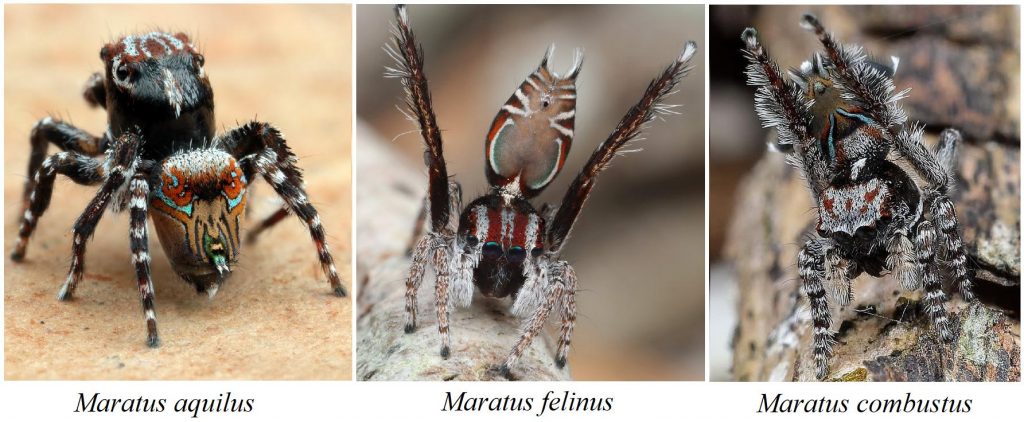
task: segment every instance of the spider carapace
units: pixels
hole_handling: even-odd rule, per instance
[[[176,273],[198,291],[212,297],[231,274],[242,244],[241,232],[249,185],[258,177],[264,178],[284,201],[283,206],[249,233],[248,240],[292,213],[305,222],[316,248],[319,262],[336,295],[345,296],[317,211],[309,202],[296,159],[278,130],[267,123],[253,121],[216,137],[212,88],[204,68],[205,60],[184,33],[153,32],[126,36],[100,49],[105,72],[91,75],[82,94],[89,104],[107,110],[108,128],[98,137],[72,125],[49,117],[39,121],[30,133],[31,147],[19,237],[11,259],[23,261],[30,236],[50,203],[56,174],[61,174],[82,185],[99,185],[99,190],[74,225],[71,264],[67,279],[57,295],[60,300],[70,299],[83,276],[86,245],[106,209],[129,212],[131,253],[147,326],[147,345],[158,346],[146,221],[151,215],[160,241]],[[47,157],[47,146],[52,143],[63,150]]]

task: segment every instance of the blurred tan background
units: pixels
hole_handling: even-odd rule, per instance
[[[466,203],[487,190],[482,142],[495,113],[524,78],[538,66],[549,43],[557,44],[550,67],[561,73],[570,66],[573,47],[583,48],[585,60],[577,83],[579,97],[574,145],[562,173],[535,202],[557,204],[577,171],[655,76],[679,54],[686,40],[696,40],[700,47],[690,75],[684,78],[669,103],[681,104],[680,113],[654,122],[637,145],[644,151],[619,158],[603,173],[577,224],[563,255],[576,267],[582,291],[577,294],[579,316],[570,359],[573,379],[615,380],[703,379],[704,348],[703,133],[704,76],[703,7],[695,6],[413,6],[409,8],[413,29],[423,49],[434,105],[443,132],[449,173],[462,184]],[[422,156],[423,145],[413,122],[407,121],[395,107],[403,102],[399,81],[382,77],[384,66],[391,64],[382,48],[388,40],[393,14],[390,6],[359,6],[357,12],[358,95],[357,104],[360,132],[385,141],[405,158],[398,166],[410,168],[426,177]],[[376,233],[358,232],[361,246]],[[421,294],[431,294],[433,279],[428,279]],[[407,227],[410,237],[413,220],[394,222]],[[360,279],[370,269],[359,267]],[[358,174],[361,182],[374,174]],[[423,197],[426,191],[410,193]]]
[[[310,198],[321,214],[343,282],[351,287],[351,160],[351,19],[348,5],[297,6],[261,5],[113,5],[94,6],[5,5],[4,251],[5,379],[351,379],[351,298],[334,298],[319,267],[315,249],[303,224],[292,217],[263,235],[257,244],[244,247],[233,277],[212,301],[200,295],[173,273],[151,226],[150,237],[157,317],[163,345],[155,350],[145,347],[145,327],[129,253],[127,216],[106,214],[88,248],[85,278],[70,303],[54,299],[68,269],[72,224],[96,191],[58,177],[53,203],[40,222],[24,263],[12,263],[8,257],[16,237],[31,125],[47,114],[63,118],[96,135],[105,131],[105,112],[87,108],[80,91],[90,73],[103,70],[97,53],[104,44],[124,34],[158,29],[187,32],[206,57],[206,70],[214,87],[218,132],[254,118],[281,128],[305,172]],[[278,207],[277,196],[263,180],[253,184],[249,227]]]
[[[729,226],[746,209],[738,209],[738,188],[756,164],[769,160],[782,160],[782,156],[766,151],[766,144],[776,133],[762,128],[753,107],[754,89],[746,85],[740,33],[748,26],[756,27],[769,54],[785,69],[797,66],[822,47],[817,39],[798,25],[802,13],[814,13],[842,42],[862,45],[871,56],[888,65],[889,55],[902,58],[895,80],[897,88],[913,87],[908,99],[901,101],[911,120],[926,124],[926,139],[931,139],[946,126],[960,129],[968,146],[981,147],[990,144],[1020,150],[1019,8],[1010,6],[714,6],[710,7],[710,74],[709,217],[709,244],[710,276],[709,335],[711,380],[731,379],[732,349],[737,331],[735,266],[724,253]],[[800,197],[782,201],[801,208],[806,201],[808,223],[814,216],[809,193],[803,191]],[[803,241],[795,238],[776,247],[794,254]],[[795,259],[783,272],[795,272]]]

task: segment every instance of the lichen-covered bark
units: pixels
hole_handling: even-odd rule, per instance
[[[358,242],[357,270],[358,274],[357,360],[356,371],[358,380],[505,380],[494,368],[504,360],[519,336],[520,321],[509,313],[509,300],[486,299],[477,294],[469,308],[453,309],[450,315],[451,355],[447,360],[441,358],[434,299],[434,280],[432,272],[428,271],[419,292],[418,327],[412,334],[405,334],[405,279],[410,267],[409,248],[417,215],[426,191],[426,175],[408,165],[373,133],[361,132],[359,136]],[[537,337],[511,372],[514,379],[533,380],[569,380],[569,370],[556,368],[554,364],[554,343],[546,334]]]

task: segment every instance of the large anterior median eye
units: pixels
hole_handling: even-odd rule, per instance
[[[494,259],[498,257],[502,254],[502,249],[500,245],[496,242],[486,242],[483,247],[482,250],[484,257],[490,259]]]
[[[128,82],[128,78],[129,78],[131,74],[130,69],[127,64],[119,64],[114,70],[114,76],[116,81],[123,83]]]
[[[526,257],[526,250],[519,246],[514,246],[509,249],[507,256],[510,263],[517,264],[522,263]]]

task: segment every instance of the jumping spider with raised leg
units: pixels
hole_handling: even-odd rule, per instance
[[[417,120],[426,147],[425,158],[429,173],[428,212],[429,228],[414,246],[410,272],[406,282],[407,334],[414,330],[417,322],[416,295],[429,264],[436,272],[436,311],[441,342],[440,355],[446,359],[450,352],[448,315],[452,308],[469,306],[475,286],[485,296],[500,298],[512,296],[511,314],[526,319],[519,339],[498,369],[505,377],[539,332],[552,311],[561,312],[561,328],[555,360],[559,368],[565,365],[576,316],[577,277],[571,265],[560,257],[560,252],[601,170],[660,112],[671,112],[671,106],[661,103],[690,68],[688,64],[696,50],[696,43],[688,42],[680,55],[649,85],[640,101],[629,110],[609,137],[599,146],[570,186],[559,208],[542,207],[539,213],[528,200],[539,194],[561,170],[573,140],[576,96],[575,81],[581,68],[582,56],[577,53],[572,67],[562,76],[548,69],[549,49],[536,71],[529,75],[498,112],[485,139],[485,171],[491,190],[463,208],[460,185],[450,182],[442,150],[443,145],[432,107],[420,49],[416,46],[405,7],[398,6],[394,42],[387,50],[397,63],[386,75],[403,79],[410,116]]]
[[[827,292],[841,306],[852,300],[852,280],[865,271],[876,278],[890,271],[905,290],[924,288],[924,307],[942,341],[952,341],[955,335],[944,306],[947,299],[936,266],[941,261],[965,301],[973,298],[965,251],[952,201],[948,195],[954,184],[954,171],[960,133],[950,128],[942,132],[935,150],[929,151],[922,142],[923,127],[919,124],[906,125],[907,117],[900,103],[910,90],[896,91],[892,78],[899,63],[895,57],[891,68],[869,60],[860,46],[840,44],[811,14],[802,16],[801,26],[817,35],[824,48],[785,79],[758,39],[756,29],[748,28],[741,34],[749,64],[746,71],[749,85],[756,86],[755,109],[765,127],[776,127],[778,134],[777,146],[788,154],[788,161],[803,172],[817,209],[816,236],[806,242],[798,256],[799,275],[810,304],[813,327],[813,352],[817,379],[827,377],[834,341]],[[921,186],[889,157],[892,150],[908,163],[926,185]]]
[[[215,137],[213,91],[204,69],[204,56],[195,50],[186,34],[152,33],[127,36],[99,50],[106,72],[92,74],[84,89],[84,99],[91,105],[106,109],[109,127],[100,137],[50,117],[38,121],[30,135],[31,146],[18,241],[10,258],[22,262],[29,239],[50,202],[57,173],[83,185],[99,185],[99,190],[74,225],[71,266],[57,299],[69,301],[83,276],[87,242],[108,205],[113,212],[129,211],[132,259],[147,326],[147,343],[151,348],[160,345],[155,317],[146,219],[152,216],[160,242],[178,276],[212,298],[232,272],[241,246],[240,232],[250,183],[257,176],[263,177],[284,201],[285,205],[250,232],[247,241],[253,241],[259,233],[293,213],[307,224],[323,270],[337,297],[346,295],[329,249],[319,215],[309,201],[296,158],[277,129],[266,123],[253,121]],[[63,150],[46,158],[50,142]]]

